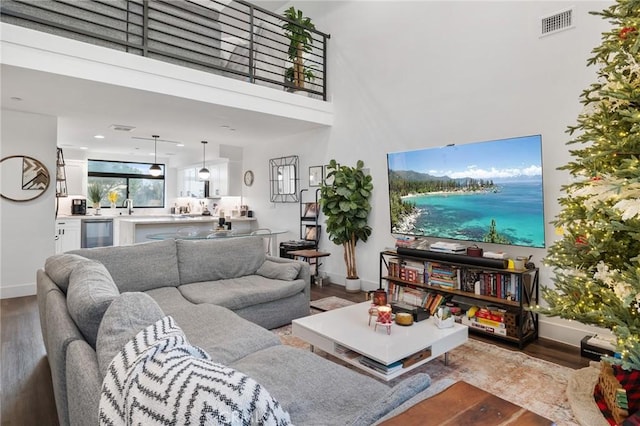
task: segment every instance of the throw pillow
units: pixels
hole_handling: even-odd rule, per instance
[[[265,260],[263,264],[258,269],[255,273],[267,278],[291,281],[297,278],[301,268],[301,264],[297,262],[292,262],[280,263],[269,260]]]
[[[72,270],[82,263],[89,262],[89,259],[75,254],[59,254],[47,258],[45,262],[45,270],[47,274],[58,286],[66,295],[69,284],[69,278]]]
[[[96,340],[99,326],[105,312],[113,300],[119,296],[119,291],[105,267],[101,263],[94,261],[88,261],[80,264],[72,270],[69,279],[69,285],[67,295],[67,306],[70,315],[84,337],[91,346],[95,348]]]
[[[98,330],[96,345],[96,349],[100,373],[100,377],[104,379],[108,366],[119,351],[142,330],[162,319],[166,315],[151,296],[140,292],[128,292],[122,294],[110,304],[104,315]]]
[[[103,383],[99,407],[100,425],[123,425],[127,424],[164,425],[168,424],[233,425],[249,424],[272,425],[287,425],[291,423],[289,415],[270,395],[265,388],[246,375],[229,367],[212,362],[208,354],[198,347],[190,345],[183,333],[169,315],[141,331],[118,353],[109,367]]]

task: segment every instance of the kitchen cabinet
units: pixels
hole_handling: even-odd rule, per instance
[[[210,181],[210,197],[214,198],[228,195],[228,170],[227,163],[219,163],[219,164],[210,165],[209,169],[211,174],[209,179]]]
[[[205,164],[210,172],[209,183],[209,198],[217,198],[230,195],[240,195],[240,178],[231,178],[230,171],[234,172],[234,176],[239,174],[236,169],[240,170],[236,165],[226,161],[221,161],[216,163]],[[198,176],[198,171],[202,168],[202,164],[182,168],[178,170],[178,184],[177,193],[179,197],[189,197],[204,198],[205,193],[204,190],[205,186],[203,181]]]
[[[65,168],[67,188],[67,193],[70,195],[87,195],[87,164],[86,160],[73,160],[67,159],[65,162]]]
[[[72,250],[81,249],[81,226],[80,219],[57,219],[55,225],[55,253],[57,254]]]
[[[200,180],[198,176],[199,167],[194,166],[178,169],[178,182],[177,195],[180,197],[189,197],[204,198],[204,181]]]

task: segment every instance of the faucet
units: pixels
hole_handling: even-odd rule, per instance
[[[123,206],[127,208],[128,209],[128,213],[130,216],[133,212],[133,200],[128,198],[124,200]]]

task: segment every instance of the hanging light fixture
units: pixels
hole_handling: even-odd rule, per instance
[[[198,175],[200,179],[205,180],[209,178],[210,174],[209,170],[205,167],[205,152],[206,144],[209,142],[205,141],[200,141],[203,145],[203,165],[202,169],[199,170]]]
[[[149,169],[149,171],[150,175],[155,177],[159,176],[162,172],[162,170],[159,164],[157,164],[157,140],[159,136],[157,135],[151,135],[154,139],[154,162]]]

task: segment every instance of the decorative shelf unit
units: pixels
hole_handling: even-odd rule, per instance
[[[319,223],[319,215],[320,211],[319,200],[320,189],[316,189],[314,194],[315,196],[314,200],[309,202],[305,202],[305,192],[310,191],[307,189],[302,189],[300,192],[300,239],[304,241],[313,241],[315,244],[313,248],[317,249],[319,242],[321,229],[321,225]]]
[[[483,322],[468,320],[466,314],[461,314],[462,324],[467,325],[471,331],[508,341],[517,344],[520,349],[527,343],[538,338],[538,315],[527,308],[538,304],[539,269],[516,270],[501,267],[502,261],[494,262],[490,259],[479,258],[465,255],[447,254],[422,250],[409,254],[391,250],[385,250],[380,253],[380,289],[386,289],[390,301],[422,306],[435,295],[440,295],[445,300],[464,306],[490,307],[495,308],[503,315],[502,321],[495,318],[483,318]]]

